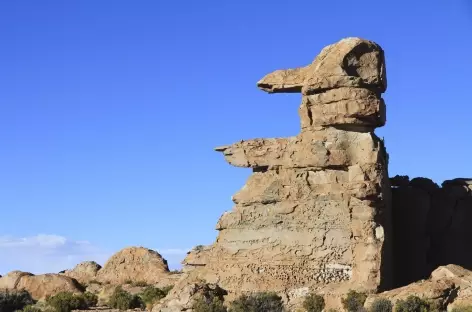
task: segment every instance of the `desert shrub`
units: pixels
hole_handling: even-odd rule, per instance
[[[364,310],[363,306],[367,297],[367,295],[363,293],[354,291],[355,290],[350,290],[345,298],[342,299],[342,303],[345,310],[349,312],[356,312]]]
[[[430,308],[430,305],[424,300],[416,296],[409,296],[404,300],[400,300],[396,302],[395,308],[395,312],[428,312]]]
[[[215,296],[216,297],[214,297],[210,299],[206,299],[203,297],[201,297],[195,300],[193,304],[192,308],[194,312],[227,312],[227,308],[223,305],[223,301],[219,298]]]
[[[284,312],[282,298],[275,293],[269,292],[262,292],[249,295],[243,295],[231,303],[229,311],[232,312]]]
[[[21,311],[22,312],[41,312],[43,311],[39,308],[33,305],[28,305],[24,307]]]
[[[315,294],[308,294],[310,295],[306,296],[303,302],[303,308],[308,312],[320,312],[324,309],[325,305],[325,302],[323,297],[319,295]]]
[[[378,298],[374,300],[370,307],[369,311],[372,312],[392,312],[393,306],[392,302],[390,300],[383,298]]]
[[[132,285],[138,287],[144,287],[148,286],[148,283],[144,281],[135,281],[137,282],[133,282]]]
[[[459,305],[461,306],[457,306],[453,308],[451,312],[472,312],[472,306]]]
[[[115,288],[115,289],[108,302],[108,306],[115,309],[124,310],[139,308],[143,308],[143,303],[140,297],[136,295],[132,295],[128,292],[124,290],[119,286]]]
[[[150,310],[153,304],[154,304],[166,296],[166,294],[162,289],[151,286],[148,286],[140,295],[141,298],[146,305],[146,308]]]
[[[173,285],[169,285],[164,287],[161,288],[161,289],[164,293],[166,297],[168,293],[173,289]]]
[[[53,296],[46,297],[46,303],[56,312],[70,312],[71,310],[86,309],[88,308],[86,301],[83,295],[76,295],[70,292],[61,292]]]
[[[25,306],[30,305],[34,303],[32,298],[30,294],[26,291],[17,291],[13,292],[5,291],[0,293],[0,312],[12,312],[23,309]]]
[[[128,279],[124,281],[124,284],[129,284],[129,285],[133,284],[133,281],[130,279]]]
[[[194,247],[194,250],[199,251],[200,251],[204,250],[205,246],[203,245],[198,245]]]
[[[97,295],[90,292],[86,292],[81,296],[83,297],[85,301],[85,305],[88,307],[93,307],[97,306],[98,301],[98,297]]]

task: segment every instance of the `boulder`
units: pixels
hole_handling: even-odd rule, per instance
[[[142,247],[129,247],[124,249],[123,249],[112,256],[98,272],[97,276],[97,280],[103,283],[120,284],[124,284],[129,281],[138,282],[144,282],[148,284],[159,284],[163,279],[167,279],[170,274],[167,262],[158,252]]]
[[[187,280],[186,282],[171,290],[168,296],[159,303],[153,307],[152,312],[175,312],[186,311],[192,308],[194,300],[200,297],[206,298],[210,302],[212,298],[216,297],[222,300],[227,293],[227,292],[216,284],[206,283],[202,281],[197,281],[191,282]]]
[[[31,295],[33,299],[38,300],[42,300],[49,296],[53,296],[60,292],[82,293],[84,290],[80,284],[76,280],[69,277],[57,274],[44,274],[42,275],[25,275],[20,278],[15,288],[15,289],[20,290],[24,290],[28,291]]]
[[[102,268],[101,267],[100,265],[93,261],[87,261],[79,264],[71,270],[67,270],[63,273],[64,275],[75,279],[81,283],[82,284],[88,284],[92,281],[96,279],[98,271]]]
[[[472,272],[457,265],[448,265],[439,267],[433,271],[429,279],[416,282],[403,287],[398,288],[378,294],[369,295],[364,305],[368,309],[375,299],[380,298],[384,298],[389,299],[395,305],[399,300],[403,300],[412,295],[433,303],[439,307],[442,311],[446,309],[450,312],[454,307],[467,306],[472,306]]]
[[[21,277],[26,276],[33,276],[33,274],[31,273],[19,271],[13,271],[11,272],[10,272],[6,275],[0,278],[0,289],[12,290],[16,289]]]

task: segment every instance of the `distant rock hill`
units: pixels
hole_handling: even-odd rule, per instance
[[[28,272],[14,271],[0,278],[0,290],[25,290],[29,292],[35,300],[43,300],[48,296],[63,292],[81,293],[86,290],[100,295],[102,301],[113,292],[114,288],[119,285],[127,285],[124,287],[132,292],[137,292],[141,289],[133,289],[132,284],[147,285],[154,285],[158,287],[162,287],[174,284],[179,277],[179,274],[170,273],[166,260],[157,252],[143,247],[129,247],[121,250],[115,254],[107,261],[103,267],[93,261],[89,261],[78,264],[75,268],[56,274],[50,274],[34,275]]]

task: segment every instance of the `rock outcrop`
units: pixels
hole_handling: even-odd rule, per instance
[[[150,284],[159,284],[168,279],[170,274],[167,262],[158,252],[142,247],[130,247],[123,249],[112,256],[98,272],[97,276],[97,280],[103,283],[120,284],[124,284],[128,281],[143,282]]]
[[[83,292],[81,285],[75,280],[69,277],[56,274],[42,274],[44,275],[24,276],[20,279],[16,289],[20,290],[23,289],[27,291],[31,294],[32,298],[36,300],[40,300],[44,299],[48,296],[52,296],[60,292],[64,292],[81,293]]]
[[[390,260],[390,187],[387,172],[386,153],[382,142],[374,133],[374,129],[385,124],[385,104],[381,97],[386,88],[385,67],[383,50],[373,42],[357,38],[348,38],[324,48],[311,65],[302,68],[275,71],[258,82],[259,89],[270,92],[301,92],[303,96],[299,112],[301,119],[301,133],[295,137],[241,141],[235,144],[216,148],[234,166],[252,168],[253,172],[246,184],[233,198],[235,205],[232,211],[223,214],[216,227],[219,232],[216,242],[211,246],[192,251],[184,261],[186,275],[175,287],[175,293],[191,284],[194,279],[218,284],[229,293],[229,298],[246,292],[259,291],[277,291],[290,301],[290,296],[308,287],[322,291],[339,294],[338,290],[353,287],[370,292],[389,285]]]
[[[449,265],[439,267],[433,271],[428,279],[419,281],[408,285],[378,294],[369,295],[365,303],[365,307],[369,307],[376,298],[384,298],[389,299],[394,305],[399,300],[404,300],[409,296],[414,295],[434,304],[441,311],[451,311],[454,307],[467,306],[472,306],[472,272],[457,265]]]
[[[74,278],[82,284],[88,284],[92,281],[96,280],[98,272],[102,267],[94,261],[87,261],[79,264],[71,270],[67,270],[62,274],[69,277]]]
[[[33,274],[28,272],[24,272],[16,270],[17,271],[12,271],[0,278],[0,290],[4,289],[9,290],[15,290],[21,278],[25,276],[33,276]]]
[[[441,187],[429,179],[425,178],[415,178],[410,181],[408,176],[392,178],[393,219],[394,231],[394,254],[396,278],[394,286],[403,286],[418,280],[427,278],[435,268],[441,265],[454,264],[460,265],[467,269],[472,269],[472,252],[469,247],[472,236],[472,228],[470,224],[472,217],[472,179],[459,178],[443,182]]]
[[[52,274],[34,275],[30,273],[17,271],[12,271],[0,279],[0,289],[11,290],[27,290],[35,300],[43,300],[48,296],[52,296],[60,292],[64,292],[81,293],[83,290],[80,284],[76,280],[69,277],[57,274]]]
[[[183,311],[191,311],[194,300],[196,297],[205,298],[207,302],[211,302],[213,298],[217,298],[223,300],[223,297],[228,293],[222,289],[216,284],[209,284],[202,281],[197,281],[190,283],[186,283],[183,287],[176,289],[172,289],[168,296],[172,299],[167,301],[164,308],[156,308],[152,311],[174,312]]]

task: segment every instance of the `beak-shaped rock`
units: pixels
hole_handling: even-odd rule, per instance
[[[277,70],[267,75],[257,82],[258,88],[269,93],[300,93],[302,89],[306,75],[308,67],[301,67],[293,69]]]

